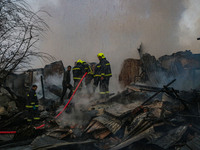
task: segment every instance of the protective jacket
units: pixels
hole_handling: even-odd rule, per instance
[[[100,73],[101,77],[112,77],[111,69],[110,64],[108,60],[105,59],[107,58],[103,58],[101,59],[99,65],[100,63]]]
[[[99,62],[95,67],[94,72],[94,77],[93,90],[93,94],[95,92],[96,88],[97,88],[100,81],[101,74],[100,69],[101,71],[101,66]]]
[[[26,107],[28,112],[27,115],[27,122],[32,123],[32,121],[36,121],[40,120],[40,114],[38,110],[38,100],[35,90],[31,89],[29,93],[27,95],[27,103]]]
[[[33,109],[34,107],[34,109],[37,108],[38,108],[38,100],[35,90],[31,89],[29,93],[27,95],[27,103],[26,108],[30,108]]]
[[[77,63],[76,66],[74,66],[72,70],[73,72],[73,79],[76,80],[80,80],[84,74],[84,65],[80,63]]]
[[[99,63],[95,66],[94,73],[94,78],[97,77],[101,77],[101,64]]]
[[[90,65],[88,63],[84,62],[83,61],[84,68],[84,72],[87,72],[88,75],[92,75],[93,77],[93,72]]]

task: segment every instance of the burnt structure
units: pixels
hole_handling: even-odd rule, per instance
[[[178,52],[171,55],[169,55],[161,56],[161,57],[157,59],[153,56],[149,54],[146,53],[141,55],[141,59],[140,60],[134,59],[128,59],[124,61],[121,72],[119,76],[119,80],[122,85],[125,86],[129,85],[132,82],[136,83],[137,82],[142,82],[151,85],[158,85],[167,83],[170,79],[176,78],[177,79],[176,88],[184,90],[199,88],[200,88],[200,54],[192,54],[192,52],[188,50],[185,51]]]

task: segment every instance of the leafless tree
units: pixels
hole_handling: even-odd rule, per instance
[[[37,43],[42,36],[45,31],[48,30],[48,26],[42,18],[37,15],[37,13],[33,13],[30,9],[27,3],[23,0],[0,0],[0,84],[10,73],[23,68],[29,66],[31,61],[32,57],[37,57],[38,59],[49,60],[54,58],[46,53],[38,52]]]

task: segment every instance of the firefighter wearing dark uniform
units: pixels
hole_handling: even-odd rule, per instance
[[[101,76],[101,71],[100,73],[101,66],[99,62],[95,67],[94,72],[94,79],[93,88],[93,92],[95,92],[95,91],[98,86],[100,82]]]
[[[79,82],[84,74],[84,66],[82,62],[83,61],[79,59],[76,63],[76,64],[73,68],[72,70],[73,72],[74,88],[74,90],[77,86]],[[82,84],[81,82],[79,89],[81,90],[82,86]]]
[[[97,56],[100,62],[99,65],[100,63],[100,73],[101,77],[100,82],[100,94],[102,98],[106,98],[104,97],[108,98],[109,96],[109,83],[110,77],[112,77],[111,69],[109,61],[107,60],[106,59],[103,53],[99,53]]]
[[[63,102],[63,99],[68,88],[70,91],[67,98],[69,99],[71,96],[73,92],[73,88],[71,84],[70,85],[71,77],[71,73],[70,75],[71,70],[71,66],[68,66],[67,69],[68,70],[64,72],[63,80],[62,84],[63,88],[62,95],[60,100],[60,104],[64,103]]]
[[[27,95],[27,102],[26,109],[28,110],[27,119],[27,123],[28,121],[31,125],[34,122],[38,121],[39,120],[40,120],[38,108],[38,99],[36,94],[37,86],[38,85],[33,85],[30,91]]]
[[[87,90],[88,94],[91,94],[90,90],[91,86],[91,82],[93,78],[93,72],[90,65],[84,61],[82,63],[84,67],[84,73],[88,72],[87,73],[87,74],[85,78],[85,83]]]

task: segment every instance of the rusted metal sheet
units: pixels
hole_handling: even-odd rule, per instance
[[[104,131],[96,133],[94,133],[94,137],[97,139],[103,139],[108,136],[111,132],[108,130],[104,130]]]
[[[86,131],[97,121],[92,120],[89,124],[85,130]]]
[[[120,121],[117,119],[110,117],[106,115],[102,115],[102,116],[97,117],[92,120],[95,120],[101,123],[107,128],[114,134],[120,129],[122,125]]]
[[[101,129],[105,129],[106,127],[102,124],[98,122],[96,122],[88,129],[87,133],[93,132],[93,131]]]

